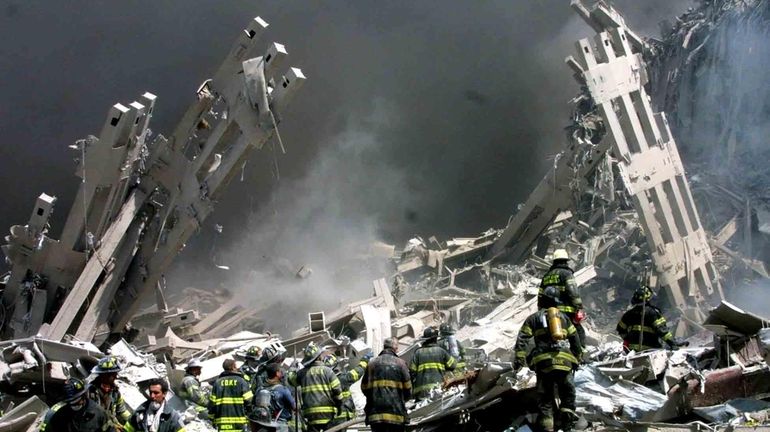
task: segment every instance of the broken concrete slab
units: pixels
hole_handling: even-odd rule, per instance
[[[722,326],[745,335],[755,335],[760,329],[770,326],[770,320],[764,318],[744,310],[727,301],[722,301],[719,306],[711,311],[704,324],[707,327],[714,325]]]
[[[4,414],[0,418],[0,431],[6,431],[11,432],[27,430],[31,426],[45,414],[50,407],[43,402],[36,396],[32,396],[23,402]]]

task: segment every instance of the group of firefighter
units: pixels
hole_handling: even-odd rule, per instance
[[[586,317],[573,271],[569,265],[569,257],[566,250],[559,249],[554,252],[552,265],[542,278],[537,301],[538,310],[527,318],[520,329],[515,348],[514,370],[517,371],[526,366],[535,371],[537,380],[538,412],[537,426],[543,431],[580,429],[579,422],[580,418],[576,412],[576,389],[574,381],[574,373],[585,360],[583,356],[586,338],[586,333],[581,323]],[[664,343],[670,349],[675,349],[684,344],[669,331],[666,320],[659,309],[652,304],[654,293],[646,284],[640,284],[631,298],[631,308],[624,313],[616,326],[616,330],[623,339],[625,350],[636,352],[663,347]],[[558,411],[555,410],[558,401]]]
[[[348,365],[332,353],[312,343],[304,349],[301,368],[285,368],[283,352],[272,346],[261,349],[255,346],[247,348],[244,362],[239,368],[233,359],[226,359],[210,391],[204,391],[199,380],[203,365],[197,360],[188,362],[178,395],[203,418],[208,418],[218,431],[309,431],[343,430],[357,418],[350,387],[359,380],[366,399],[365,420],[374,432],[404,431],[408,422],[406,401],[429,399],[450,374],[465,371],[465,350],[448,324],[442,324],[439,328],[429,327],[424,330],[420,346],[413,352],[408,366],[399,356],[400,348],[398,338],[386,338],[383,349],[376,358],[367,353]],[[585,317],[583,305],[566,250],[560,249],[554,252],[552,265],[542,278],[537,302],[538,310],[527,318],[521,327],[514,350],[513,369],[517,372],[526,365],[537,374],[538,426],[543,431],[578,429],[580,419],[575,410],[576,391],[573,375],[584,360],[585,332],[581,324]],[[92,371],[95,377],[89,384],[72,377],[65,384],[65,399],[50,409],[40,427],[40,431],[111,431],[176,432],[185,431],[181,415],[166,402],[168,384],[163,380],[151,380],[147,388],[149,399],[131,414],[116,384],[119,367],[116,357],[104,357]],[[617,328],[627,350],[640,351],[666,346],[673,350],[683,344],[672,335],[660,310],[652,304],[654,292],[644,284],[636,290],[631,300],[632,306],[620,319]]]

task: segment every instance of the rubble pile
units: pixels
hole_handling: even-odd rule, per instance
[[[767,394],[770,372],[765,361],[767,354],[763,340],[767,338],[767,320],[747,313],[725,302],[711,314],[706,325],[710,329],[723,328],[715,345],[705,334],[692,337],[693,345],[703,345],[674,351],[654,350],[641,353],[624,353],[620,342],[607,343],[590,349],[591,364],[582,367],[576,374],[578,409],[589,422],[591,430],[664,429],[683,427],[690,431],[706,425],[712,430],[727,430],[739,426],[753,427],[767,422],[768,404],[759,398]],[[534,419],[526,418],[533,406],[534,373],[527,370],[512,375],[510,363],[489,361],[477,373],[464,394],[446,393],[427,405],[418,407],[413,413],[413,422],[419,425],[419,430],[439,430],[459,420],[462,430],[501,430],[507,425],[521,425]]]
[[[189,287],[174,296],[170,296],[169,303],[178,305],[174,308],[164,307],[158,308],[154,305],[135,315],[131,322],[131,330],[127,335],[134,345],[147,352],[160,355],[167,355],[170,360],[179,361],[188,357],[190,353],[209,347],[211,340],[218,340],[240,332],[262,332],[264,324],[253,306],[247,304],[225,291],[207,291]]]
[[[628,299],[640,280],[640,275],[646,275],[652,265],[649,248],[637,214],[629,204],[630,198],[621,183],[614,181],[617,168],[608,158],[608,163],[599,167],[591,178],[591,186],[578,182],[570,183],[576,200],[574,210],[560,212],[543,231],[524,259],[514,265],[486,255],[491,245],[500,239],[503,230],[490,229],[478,237],[457,239],[439,242],[434,236],[427,242],[420,238],[411,239],[394,259],[396,273],[393,277],[393,292],[399,303],[410,313],[423,309],[438,310],[437,322],[448,322],[459,327],[486,322],[487,314],[494,316],[497,307],[528,304],[532,307],[542,275],[551,265],[551,256],[556,248],[567,249],[575,268],[575,275],[590,312],[589,323],[598,333],[606,334],[614,331],[618,313],[627,305]],[[575,117],[575,127],[569,130],[575,145],[587,146],[586,153],[591,153],[590,137],[597,137],[599,122],[593,112]],[[464,313],[458,313],[457,306],[462,302]],[[515,338],[516,327],[509,338]],[[526,308],[517,312],[526,315]]]

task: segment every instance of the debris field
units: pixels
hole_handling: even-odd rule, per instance
[[[759,314],[727,301],[733,291],[768,280],[763,253],[770,238],[770,199],[766,169],[751,158],[767,154],[767,143],[730,125],[766,125],[745,94],[727,96],[729,83],[713,78],[717,72],[737,73],[721,61],[741,45],[743,35],[757,29],[767,36],[770,2],[763,0],[704,0],[674,21],[660,39],[640,37],[609,4],[572,0],[572,8],[596,34],[578,41],[564,63],[576,79],[571,118],[565,120],[565,145],[551,168],[504,227],[489,229],[475,237],[443,239],[414,237],[402,246],[375,244],[371,249],[389,262],[390,274],[371,283],[371,295],[333,310],[308,310],[308,324],[290,334],[271,334],[257,309],[226,290],[187,289],[180,293],[166,293],[164,276],[181,249],[214,210],[218,198],[249,157],[265,157],[257,150],[280,143],[281,115],[306,78],[299,68],[285,66],[289,54],[281,43],[259,43],[268,23],[258,16],[242,31],[214,75],[197,89],[195,99],[168,138],[149,129],[157,97],[147,91],[136,102],[111,106],[101,132],[74,143],[80,187],[61,234],[51,238],[47,226],[57,198],[41,193],[26,224],[13,226],[2,249],[12,269],[2,280],[2,334],[0,362],[1,431],[36,431],[48,408],[63,398],[66,378],[94,379],[90,372],[101,357],[114,356],[122,368],[116,383],[130,411],[145,403],[148,381],[161,378],[171,383],[167,403],[182,414],[188,431],[217,430],[178,395],[186,365],[194,359],[202,363],[200,379],[205,389],[218,377],[225,358],[243,362],[250,347],[271,348],[284,353],[286,370],[295,370],[308,344],[318,345],[352,366],[367,353],[379,354],[387,337],[398,337],[400,355],[408,364],[426,328],[449,324],[465,349],[466,371],[446,375],[442,386],[426,400],[408,402],[409,430],[534,431],[537,402],[534,371],[513,369],[513,348],[525,318],[538,310],[538,289],[557,249],[567,250],[585,308],[586,352],[575,378],[578,411],[591,430],[656,431],[770,430],[770,313]],[[675,336],[688,342],[687,347],[628,352],[614,329],[639,284],[653,287]],[[720,118],[721,146],[699,149],[699,132],[693,125],[700,104],[713,103],[715,98],[730,106],[730,118]],[[365,399],[358,383],[350,388],[359,415],[344,426],[349,430],[370,430],[363,418]],[[312,268],[288,269],[295,278],[313,280]],[[715,162],[733,174],[726,176],[714,167]]]

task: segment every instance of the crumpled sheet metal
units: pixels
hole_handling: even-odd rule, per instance
[[[723,404],[705,407],[698,407],[693,409],[694,413],[711,423],[728,423],[740,416],[747,414],[763,411],[770,409],[770,403],[762,400],[746,398],[740,398],[731,400]]]
[[[465,407],[469,401],[474,402],[461,387],[453,387],[444,392],[435,391],[437,392],[431,395],[436,398],[422,401],[416,404],[410,414],[410,420],[412,424],[422,424],[436,421],[454,413],[460,409],[460,407]]]
[[[247,331],[242,331],[225,338],[214,340],[202,341],[211,343],[211,348],[217,352],[228,352],[240,349],[245,346],[258,345],[262,348],[265,348],[258,342],[262,342],[269,338],[268,336],[263,334]]]
[[[770,324],[769,320],[765,318],[744,310],[733,304],[727,301],[722,301],[720,305],[712,310],[704,323],[707,328],[711,325],[718,326],[724,326],[728,329],[739,332],[747,336],[755,334],[762,329]]]
[[[456,416],[463,412],[473,412],[486,406],[499,402],[501,395],[511,391],[517,391],[534,387],[534,373],[526,368],[520,370],[518,374],[513,374],[510,363],[499,363],[486,367],[483,376],[468,388],[462,385],[450,388],[444,392],[439,391],[434,395],[435,399],[417,404],[410,412],[411,424],[422,426],[437,422],[445,421],[452,416]]]
[[[508,362],[489,362],[479,372],[476,379],[470,387],[469,392],[472,398],[483,394],[490,390],[498,381],[501,375],[512,370],[512,364]]]
[[[612,416],[619,416],[621,420],[644,421],[650,421],[657,411],[661,409],[668,400],[666,396],[642,385],[623,380],[617,382],[613,382],[592,366],[584,366],[575,375],[575,382],[577,389],[577,407],[588,413],[597,413]]]
[[[470,346],[483,349],[491,359],[506,361],[510,360],[511,349],[515,344],[520,328],[526,318],[537,310],[536,303],[536,296],[525,300],[526,296],[515,296],[505,301],[484,317],[477,320],[471,324],[460,329],[456,334],[457,339],[465,342],[471,340]]]

